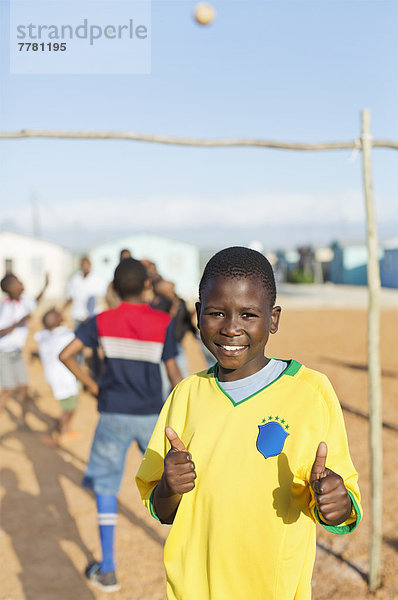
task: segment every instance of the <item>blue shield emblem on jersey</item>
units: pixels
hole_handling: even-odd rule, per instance
[[[279,455],[283,448],[286,437],[289,435],[279,422],[272,421],[263,425],[259,425],[259,431],[256,443],[256,446],[259,452],[266,458]]]

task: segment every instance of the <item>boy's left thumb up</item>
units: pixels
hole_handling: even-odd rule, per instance
[[[326,464],[327,454],[328,450],[326,442],[320,442],[317,449],[315,460],[312,467],[310,478],[310,483],[316,492],[318,492],[317,485],[313,484],[326,475],[324,475]]]

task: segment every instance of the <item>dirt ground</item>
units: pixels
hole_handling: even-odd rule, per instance
[[[45,383],[39,361],[31,358],[29,365],[31,388],[37,397],[34,411],[28,415],[29,430],[18,429],[17,422],[21,407],[12,399],[0,417],[0,489],[1,511],[0,550],[0,600],[102,600],[108,596],[118,600],[165,600],[165,580],[162,562],[162,546],[169,529],[148,516],[141,503],[133,478],[140,462],[139,452],[134,445],[129,453],[120,499],[120,510],[116,540],[116,552],[121,591],[112,595],[104,594],[92,588],[82,575],[88,561],[99,553],[99,545],[94,497],[80,486],[97,418],[95,399],[82,392],[74,426],[81,434],[81,439],[68,443],[57,449],[44,445],[41,440],[51,417],[59,415],[59,408]],[[333,536],[318,528],[318,548],[313,580],[313,600],[351,600],[362,599],[393,600],[398,598],[398,482],[397,477],[398,433],[398,311],[391,308],[382,310],[381,360],[383,372],[384,499],[382,561],[383,569],[383,585],[374,595],[367,593],[369,521],[369,468],[366,351],[366,313],[364,309],[299,309],[289,306],[282,314],[280,331],[270,339],[267,355],[283,358],[293,357],[308,366],[325,372],[331,379],[343,406],[353,461],[359,473],[365,519],[350,536]],[[198,370],[204,364],[198,347],[192,339],[186,343],[191,368]],[[27,357],[34,348],[30,335]]]

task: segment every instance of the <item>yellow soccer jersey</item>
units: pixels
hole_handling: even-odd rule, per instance
[[[182,381],[173,391],[163,408],[137,475],[137,484],[145,504],[155,517],[152,503],[153,491],[163,472],[163,459],[171,447],[164,433],[166,424],[174,429],[191,454],[196,468],[197,478],[194,490],[183,495],[164,549],[168,600],[309,600],[311,596],[310,584],[315,556],[315,521],[318,516],[309,482],[310,474],[319,442],[326,441],[328,450],[326,466],[342,476],[355,508],[347,521],[337,527],[323,525],[334,533],[347,533],[355,528],[361,517],[360,498],[356,472],[351,461],[341,408],[328,378],[291,360],[279,379],[245,400],[235,404],[221,389],[214,369],[196,374]]]

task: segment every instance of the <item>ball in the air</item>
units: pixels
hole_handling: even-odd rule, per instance
[[[216,15],[216,11],[212,5],[206,2],[201,2],[195,6],[194,15],[196,21],[201,25],[209,25],[214,19]]]

